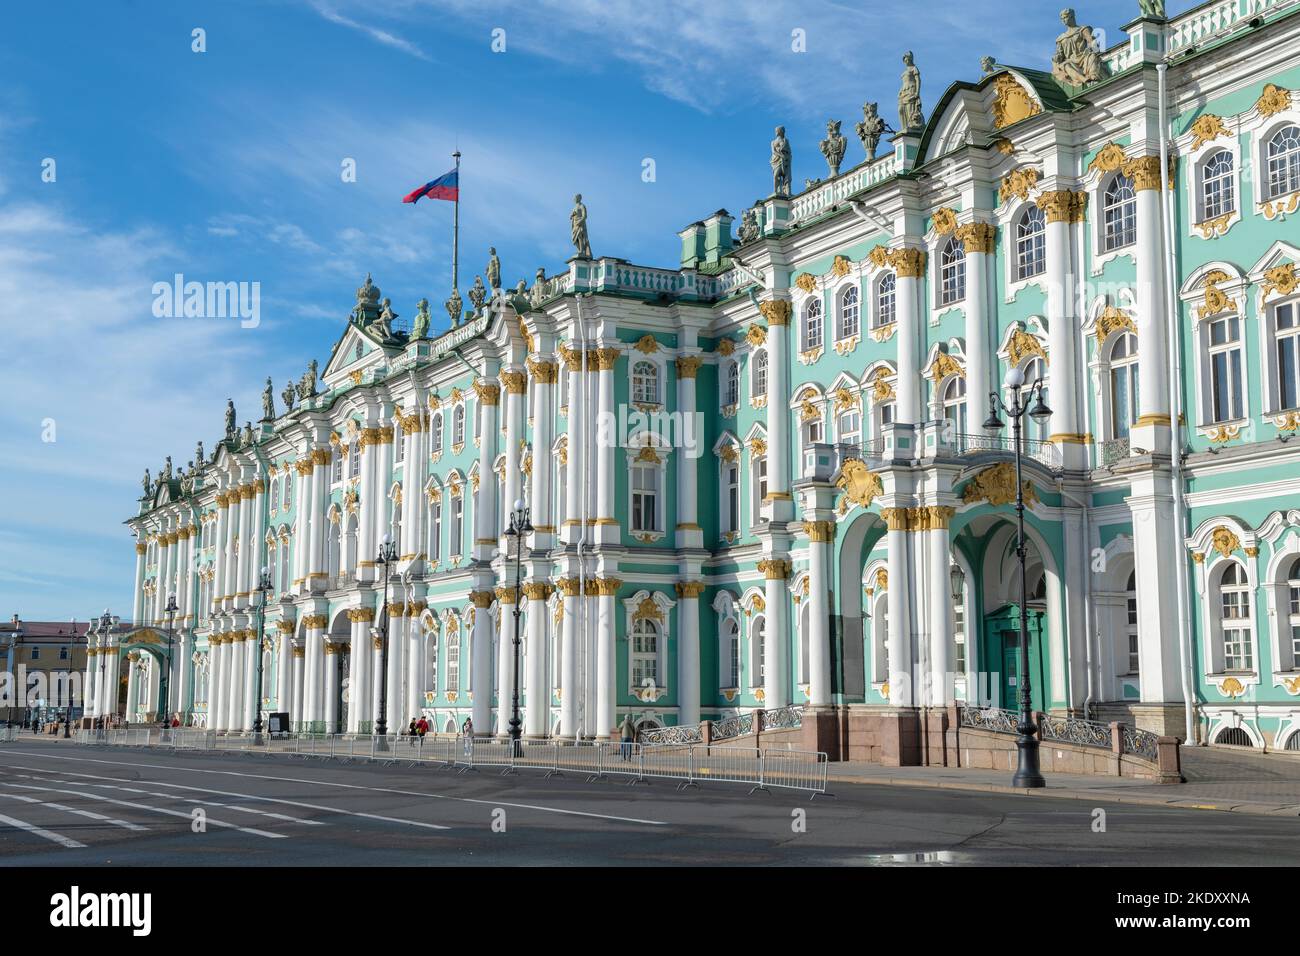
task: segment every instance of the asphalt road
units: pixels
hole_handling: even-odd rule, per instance
[[[839,785],[834,799],[787,792],[749,795],[748,788],[723,783],[678,793],[666,780],[630,787],[623,783],[522,772],[505,778],[487,770],[464,774],[442,769],[339,763],[257,755],[179,754],[133,749],[28,742],[0,747],[0,860],[5,866],[80,865],[194,866],[509,865],[925,865],[1020,864],[1044,866],[1293,865],[1300,861],[1300,819],[1106,804],[1104,833],[1094,829],[1094,806],[1085,801],[883,786]]]

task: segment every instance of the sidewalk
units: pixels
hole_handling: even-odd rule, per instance
[[[1027,790],[1012,786],[1010,772],[958,768],[888,767],[862,762],[830,763],[828,785],[832,793],[838,784],[910,786],[1085,800],[1103,802],[1300,817],[1300,760],[1280,755],[1236,752],[1200,747],[1185,747],[1182,751],[1183,773],[1188,782],[1180,785],[1161,785],[1138,779],[1045,773],[1047,788]]]

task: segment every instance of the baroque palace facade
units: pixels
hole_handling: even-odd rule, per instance
[[[683,229],[680,269],[647,268],[585,251],[585,209],[575,209],[577,255],[560,274],[502,292],[495,265],[446,333],[428,337],[427,302],[405,333],[369,278],[316,388],[314,368],[258,426],[236,427],[189,471],[151,484],[129,524],[137,536],[134,626],[94,638],[89,676],[129,666],[129,718],[157,712],[168,593],[178,601],[170,698],[186,722],[223,730],[251,728],[255,708],[286,712],[297,729],[368,732],[384,687],[390,730],[424,714],[436,730],[506,731],[512,683],[516,564],[503,531],[516,498],[529,503],[532,527],[522,557],[522,701],[526,735],[608,736],[628,712],[644,726],[687,724],[744,711],[802,705],[824,749],[844,755],[869,737],[906,762],[930,710],[957,702],[1015,707],[1019,601],[1009,429],[987,429],[988,397],[1012,367],[1045,382],[1050,419],[1025,423],[1030,669],[1035,706],[1210,741],[1296,749],[1300,744],[1300,382],[1300,6],[1288,0],[1217,0],[1170,20],[1151,2],[1107,51],[1069,15],[1052,61],[1031,69],[985,61],[981,79],[953,84],[922,124],[915,67],[906,59],[900,126],[885,152],[839,172],[846,147],[835,122],[822,146],[830,174],[792,195],[784,130],[773,144],[774,193],[745,212],[736,238],[725,210]],[[254,700],[260,568],[273,577],[264,617],[262,701]],[[398,545],[387,594],[377,553],[385,533]],[[880,129],[871,103],[859,134],[871,154]],[[121,709],[101,680],[91,712]]]

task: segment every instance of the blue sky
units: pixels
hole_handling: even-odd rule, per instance
[[[0,46],[0,324],[6,399],[0,406],[0,614],[36,619],[84,618],[106,606],[129,615],[134,555],[123,521],[132,513],[144,467],[156,473],[165,455],[184,466],[201,438],[210,449],[221,429],[225,399],[233,396],[242,420],[255,417],[266,375],[281,389],[313,357],[325,361],[367,270],[408,320],[421,296],[440,304],[449,288],[451,205],[399,203],[408,190],[446,171],[457,146],[462,157],[462,290],[497,246],[506,281],[558,270],[569,254],[567,214],[576,191],[588,204],[593,251],[651,265],[674,265],[680,248],[675,231],[723,206],[736,214],[770,190],[767,146],[776,123],[785,124],[794,149],[794,181],[826,174],[816,146],[828,118],[843,119],[852,164],[862,155],[851,129],[869,98],[893,124],[902,50],[913,49],[922,72],[926,114],[952,80],[978,78],[980,56],[1046,69],[1060,25],[1055,4],[1009,18],[998,0],[942,4],[765,0],[742,3],[438,0],[64,0],[8,6]],[[260,282],[261,324],[249,329],[232,320],[153,317],[151,287],[178,272],[196,280]],[[1136,0],[1096,0],[1079,11],[1113,43],[1137,9]],[[794,29],[806,31],[807,52],[791,52]],[[194,28],[206,31],[206,53],[191,51]],[[356,161],[357,182],[342,181],[342,162]],[[505,52],[492,52],[493,30],[505,30]],[[56,162],[54,183],[40,178],[46,157]],[[641,180],[645,158],[655,160],[656,181]]]

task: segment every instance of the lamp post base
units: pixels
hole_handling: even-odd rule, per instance
[[[1040,771],[1040,761],[1039,742],[1032,732],[1026,734],[1021,727],[1021,733],[1017,736],[1018,763],[1016,772],[1013,778],[1013,786],[1025,789],[1045,788],[1046,782]]]

